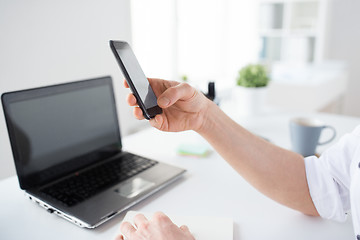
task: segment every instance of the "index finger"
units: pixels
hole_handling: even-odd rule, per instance
[[[125,87],[125,88],[129,88],[129,86],[126,80],[124,79],[123,83]]]
[[[120,231],[125,237],[126,238],[131,238],[131,237],[136,231],[136,230],[132,225],[131,223],[127,222],[122,222],[120,226]]]

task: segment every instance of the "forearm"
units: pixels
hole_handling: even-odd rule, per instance
[[[302,156],[293,152],[278,147],[249,132],[231,119],[212,103],[209,104],[203,126],[198,131],[234,169],[256,188],[261,192],[280,203],[309,215],[318,215],[310,196],[309,189],[307,184],[304,161]]]

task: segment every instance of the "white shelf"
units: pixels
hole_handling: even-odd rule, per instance
[[[260,14],[260,28],[263,29],[280,29],[284,28],[284,18],[283,20],[284,12],[284,4],[282,3],[262,3],[259,8]]]
[[[320,62],[322,57],[323,41],[322,37],[326,28],[323,25],[327,10],[326,9],[327,5],[325,1],[321,0],[259,0],[259,36],[261,44],[261,48],[259,56],[260,60],[271,65],[274,61],[307,63]]]
[[[300,1],[302,2],[293,2],[290,6],[291,15],[290,20],[290,29],[312,29],[316,28],[318,24],[319,10],[319,4],[321,4],[317,1],[310,1],[304,2]]]
[[[284,31],[282,30],[267,30],[263,29],[265,30],[260,30],[260,34],[258,34],[262,37],[283,37],[284,35]]]
[[[317,37],[318,35],[317,30],[313,29],[305,30],[299,30],[279,29],[273,30],[271,29],[260,29],[259,34],[262,37],[285,37],[283,38],[290,37]]]
[[[302,2],[302,3],[311,2],[318,1],[316,2],[326,1],[328,0],[259,0],[259,2],[264,3],[295,3],[293,2],[297,3]]]

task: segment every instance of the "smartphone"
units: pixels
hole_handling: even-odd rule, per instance
[[[110,46],[115,57],[131,90],[135,97],[139,106],[141,109],[145,118],[149,120],[157,115],[162,113],[162,109],[157,105],[157,98],[152,89],[147,79],[130,46],[127,42],[110,40]]]

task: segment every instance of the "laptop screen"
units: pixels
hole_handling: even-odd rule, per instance
[[[110,77],[53,86],[5,94],[3,97],[6,119],[9,127],[10,135],[16,166],[22,188],[35,187],[49,181],[115,154],[121,149],[121,143],[112,85]]]

